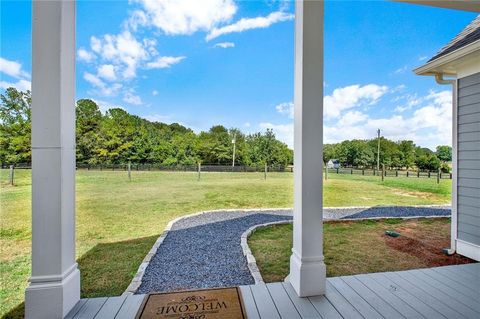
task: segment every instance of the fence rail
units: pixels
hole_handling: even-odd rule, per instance
[[[387,169],[383,171],[385,177],[429,178],[448,179],[452,179],[452,174],[447,172],[412,170],[401,170]],[[150,164],[138,164],[132,163],[130,166],[132,171],[173,171],[198,172],[198,165],[172,165]],[[201,172],[265,172],[265,166],[253,166],[239,165],[233,166],[229,165],[207,164],[201,164]],[[344,174],[370,176],[381,176],[383,170],[355,168],[328,168],[327,174]],[[120,171],[128,171],[128,164],[85,164],[77,163],[77,170]],[[267,172],[293,172],[293,166],[267,166]],[[13,165],[15,169],[31,169],[30,163],[21,163]],[[9,169],[11,164],[1,164],[1,169]]]

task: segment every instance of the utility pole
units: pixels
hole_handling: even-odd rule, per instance
[[[377,131],[378,136],[378,140],[377,155],[377,173],[380,169],[380,162],[379,164],[380,158],[380,134],[381,132],[379,128]]]
[[[233,148],[232,165],[233,168],[235,165],[235,160],[236,144],[236,132],[234,132],[234,135],[232,140]]]

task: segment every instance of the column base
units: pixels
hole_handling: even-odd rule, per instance
[[[25,292],[25,319],[60,319],[65,317],[80,299],[80,273],[75,263],[73,269],[69,270],[67,274],[63,276],[33,277],[30,278],[30,283]]]
[[[300,298],[301,297],[307,297],[320,295],[324,295],[326,291],[326,267],[322,258],[300,259],[294,251],[290,259],[290,273],[286,279],[292,286]]]

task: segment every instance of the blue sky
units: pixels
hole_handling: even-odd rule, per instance
[[[247,133],[273,128],[280,139],[291,145],[293,140],[292,110],[293,88],[293,48],[294,4],[288,1],[182,0],[161,0],[155,1],[134,0],[130,1],[77,1],[77,98],[91,98],[98,102],[103,110],[116,105],[150,120],[181,123],[199,132],[217,124],[239,128]],[[411,139],[420,145],[433,148],[439,144],[450,144],[451,119],[449,87],[437,85],[432,78],[414,76],[411,70],[423,63],[475,18],[473,13],[380,1],[327,1],[325,28],[325,141],[332,142],[355,138],[372,138],[379,127],[385,136],[394,140]],[[29,88],[31,68],[31,1],[1,1],[0,87],[15,86],[21,89]]]

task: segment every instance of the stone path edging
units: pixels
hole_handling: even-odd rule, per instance
[[[293,210],[290,206],[289,208],[262,208],[240,209],[221,209],[202,211],[183,216],[178,217],[168,222],[168,223],[164,230],[154,244],[149,252],[145,257],[139,267],[135,276],[123,294],[134,294],[141,285],[144,273],[149,264],[152,257],[154,256],[175,223],[181,220],[208,213],[225,212],[249,212],[256,211],[261,212],[266,211],[289,210]],[[255,259],[248,245],[248,237],[259,228],[267,227],[272,225],[293,223],[293,219],[289,221],[282,221],[266,223],[253,226],[243,233],[241,237],[241,245],[243,254],[247,259],[247,263],[251,274],[254,279],[256,284],[264,282],[259,270]],[[446,217],[444,216],[410,216],[406,217],[370,217],[349,219],[347,218],[337,219],[346,221],[353,220],[384,219],[391,218],[411,219],[418,218],[435,218]],[[341,207],[324,207],[324,209],[359,209],[377,207],[391,207],[394,205],[386,205],[384,206],[363,206]],[[408,205],[411,207],[437,207],[441,205]],[[326,220],[336,220],[334,219],[323,219]]]
[[[253,226],[243,233],[241,237],[241,245],[243,253],[247,260],[247,264],[250,272],[255,281],[255,285],[256,284],[264,283],[264,281],[257,264],[254,256],[252,253],[248,244],[248,237],[252,235],[258,229],[275,225],[285,224],[289,224],[293,223],[293,220],[286,220],[284,221],[270,222]]]
[[[284,210],[290,210],[293,208],[254,208],[250,209],[222,209],[203,211],[179,217],[174,219],[169,222],[162,233],[156,241],[149,252],[143,260],[139,267],[135,276],[123,294],[134,294],[141,285],[143,276],[145,271],[149,264],[152,257],[153,257],[175,223],[181,220],[204,214],[210,213],[221,212],[242,212],[261,211]]]

